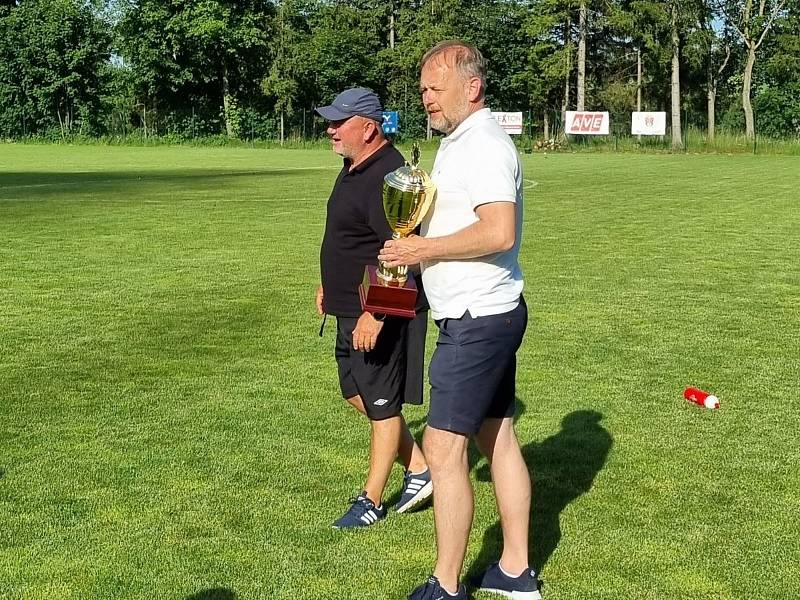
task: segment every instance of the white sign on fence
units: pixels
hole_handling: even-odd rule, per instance
[[[607,135],[609,132],[609,112],[566,111],[566,133],[571,134],[594,135]]]
[[[510,135],[519,135],[523,133],[523,112],[492,112],[492,114],[497,121],[506,132]]]
[[[632,112],[631,129],[631,134],[636,135],[665,135],[666,129],[666,112]]]

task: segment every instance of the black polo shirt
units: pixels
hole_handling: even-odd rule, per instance
[[[384,242],[393,236],[383,209],[382,194],[384,175],[404,165],[404,159],[392,144],[387,144],[350,171],[351,161],[346,158],[328,201],[325,231],[320,252],[321,278],[324,291],[323,306],[326,313],[341,317],[358,317],[363,313],[357,287],[362,282],[365,265],[378,265],[377,255]],[[421,286],[421,277],[416,277],[419,292],[418,309],[427,305]]]

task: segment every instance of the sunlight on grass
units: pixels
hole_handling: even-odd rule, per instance
[[[400,599],[430,572],[434,560],[432,511],[394,516],[373,529],[350,536],[329,527],[364,480],[368,428],[339,398],[332,352],[334,327],[320,340],[313,300],[327,196],[341,162],[326,149],[292,150],[0,145],[0,518],[0,598]],[[541,569],[546,600],[598,598],[792,598],[799,594],[800,447],[797,443],[800,309],[800,159],[792,157],[587,154],[524,155],[528,191],[522,257],[531,322],[519,359],[519,436],[534,479],[532,562]],[[477,513],[465,570],[473,572],[496,558],[501,540],[485,461],[472,454]],[[711,390],[722,399],[720,411],[705,411],[682,400],[687,384]],[[423,429],[425,406],[406,412],[416,434]],[[402,474],[396,469],[387,491],[392,501]]]

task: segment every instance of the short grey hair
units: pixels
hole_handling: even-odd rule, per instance
[[[420,62],[420,70],[432,59],[447,52],[452,52],[456,69],[466,79],[477,77],[481,83],[481,96],[485,94],[486,84],[487,61],[477,47],[467,42],[453,39],[440,42],[425,53]]]

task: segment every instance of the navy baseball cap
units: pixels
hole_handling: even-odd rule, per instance
[[[328,121],[337,121],[347,119],[354,116],[362,116],[381,123],[383,110],[380,100],[375,92],[365,88],[358,87],[348,89],[342,92],[327,106],[318,107],[314,110]]]

